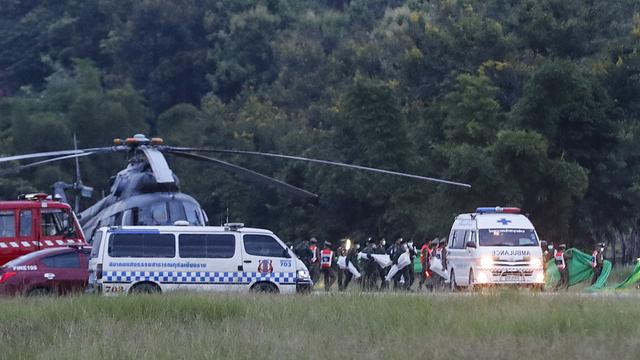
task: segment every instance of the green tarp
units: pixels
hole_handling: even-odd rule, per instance
[[[640,281],[640,258],[636,260],[636,265],[632,273],[622,282],[615,287],[617,289],[622,289],[634,286],[634,285]]]
[[[421,273],[422,271],[422,265],[420,261],[420,257],[418,256],[416,256],[413,261],[413,271],[416,273]]]
[[[593,276],[593,271],[591,265],[591,255],[585,253],[575,248],[571,248],[566,251],[568,258],[569,287],[587,280],[590,282]],[[606,281],[610,274],[612,266],[608,260],[604,261],[603,269],[597,280],[588,290],[599,290],[604,288],[606,284]],[[546,281],[547,287],[553,287],[558,283],[560,276],[554,261],[552,260],[547,263]]]

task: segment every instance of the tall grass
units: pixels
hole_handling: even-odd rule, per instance
[[[552,357],[592,359],[637,359],[640,351],[640,298],[635,296],[533,293],[504,290],[470,295],[448,294],[363,294],[351,293],[316,296],[255,296],[184,294],[114,298],[82,297],[30,299],[5,299],[0,302],[0,357],[10,359],[72,359],[76,358],[137,359],[153,358],[238,359],[419,359],[443,359],[462,358],[485,359],[548,359]]]

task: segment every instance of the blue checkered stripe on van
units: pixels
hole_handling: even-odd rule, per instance
[[[151,271],[113,271],[104,273],[103,277],[105,282],[128,283],[142,281],[152,281],[160,283],[208,284],[249,284],[255,281],[270,281],[281,284],[294,284],[296,281],[296,272],[290,272],[259,273],[255,272],[209,272],[161,271],[157,272]]]

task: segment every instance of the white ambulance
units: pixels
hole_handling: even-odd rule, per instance
[[[449,284],[452,290],[462,287],[468,287],[507,284],[526,286],[541,289],[544,284],[543,257],[538,237],[534,227],[527,217],[521,214],[519,208],[481,207],[473,213],[461,214],[456,217],[450,233],[446,253],[445,265],[449,276]]]
[[[215,291],[231,292],[246,291],[281,293],[309,292],[313,285],[306,267],[281,240],[269,230],[246,228],[241,224],[227,224],[221,227],[181,226],[128,226],[99,228],[93,238],[93,246],[89,264],[89,292],[108,294],[156,293],[180,290]]]

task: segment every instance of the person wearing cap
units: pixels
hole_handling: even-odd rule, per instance
[[[310,264],[308,268],[312,282],[315,284],[318,282],[320,275],[320,250],[318,246],[318,242],[316,238],[312,237],[309,241],[310,245],[309,244],[309,249],[311,253]]]
[[[329,291],[336,279],[336,274],[335,276],[334,270],[337,265],[336,262],[337,262],[334,251],[331,248],[333,244],[328,241],[324,241],[324,245],[322,250],[320,253],[320,270],[323,276],[324,280],[324,285],[325,291]]]
[[[569,285],[568,276],[568,271],[567,254],[565,253],[566,249],[566,244],[560,244],[557,251],[555,252],[554,257],[555,263],[557,268],[560,275],[560,279],[554,288],[554,291],[557,291],[560,287],[564,288],[568,290]]]
[[[384,280],[387,274],[388,270],[384,268],[376,261],[377,278],[379,278],[381,283],[380,284],[380,290],[383,290],[387,288],[387,284]],[[386,238],[381,238],[375,241],[374,254],[383,255],[387,254],[386,247]]]
[[[591,282],[591,286],[596,282],[602,271],[604,263],[604,259],[605,243],[598,243],[592,253],[591,264],[593,272],[593,276]]]
[[[399,237],[393,245],[389,249],[388,253],[392,262],[392,264],[397,265],[401,255],[406,252],[406,244],[403,238]],[[409,283],[409,276],[406,270],[409,267],[402,267],[393,277],[393,289],[396,290],[399,288],[400,281],[404,276],[405,286]]]

